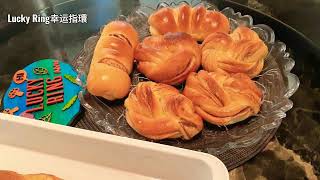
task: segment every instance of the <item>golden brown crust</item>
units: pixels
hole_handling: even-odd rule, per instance
[[[131,43],[129,43],[133,48],[137,45],[138,41],[138,34],[133,26],[126,22],[122,21],[111,21],[103,30],[102,34],[107,34],[112,35],[121,36],[126,39]]]
[[[135,58],[138,63],[138,70],[151,80],[162,83],[173,85],[178,84],[184,81],[187,77],[190,72],[194,72],[199,68],[201,61],[201,53],[200,48],[195,40],[193,40],[191,36],[185,33],[168,33],[164,35],[151,36],[144,39],[142,43],[137,46],[135,52]]]
[[[17,173],[12,171],[8,171],[0,170],[0,179],[3,180],[1,179],[6,180],[24,180],[23,176]]]
[[[184,32],[189,34],[195,39],[199,41],[203,41],[209,34],[216,32],[221,32],[228,33],[230,28],[229,22],[226,16],[221,13],[216,11],[208,10],[203,6],[192,7],[183,3],[182,5],[176,8],[172,8],[166,7],[161,9],[150,15],[148,20],[150,27],[150,31],[152,35],[163,35],[169,32]]]
[[[63,180],[55,176],[47,174],[42,174],[44,173],[38,174],[29,174],[25,175],[19,174],[13,171],[8,171],[0,170],[0,179],[3,180]]]
[[[212,124],[221,125],[227,125],[236,123],[258,113],[259,112],[262,98],[262,92],[248,76],[242,73],[230,74],[218,72],[207,73],[209,72],[202,70],[197,73],[191,73],[188,78],[186,84],[183,94],[187,97],[194,103],[196,111],[201,117]]]
[[[129,24],[125,22],[119,21],[112,21],[104,27],[100,37],[95,48],[94,53],[89,72],[87,80],[87,87],[89,92],[94,95],[103,97],[109,100],[120,99],[124,97],[128,94],[130,88],[131,82],[129,75],[131,73],[133,65],[133,61],[134,49],[138,42],[138,35],[135,29]]]
[[[23,175],[24,179],[25,180],[63,180],[57,177],[52,175],[46,174],[40,173],[42,174],[33,174]]]
[[[215,33],[208,36],[205,40],[202,45],[202,65],[204,69],[210,72],[213,71],[219,71],[231,73],[244,73],[248,75],[252,78],[258,75],[262,70],[264,64],[264,60],[268,53],[268,48],[255,32],[246,27],[239,27],[231,34],[219,33]]]
[[[203,127],[203,123],[201,117],[195,113],[194,107],[191,101],[180,93],[178,90],[171,86],[164,84],[149,81],[147,82],[140,82],[125,101],[126,113],[126,118],[129,125],[139,134],[148,138],[157,140],[169,138],[177,138],[190,139],[201,131]]]

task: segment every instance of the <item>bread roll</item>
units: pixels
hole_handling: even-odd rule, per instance
[[[132,70],[133,64],[133,57],[134,49],[138,42],[138,35],[135,29],[129,24],[125,22],[121,21],[113,21],[106,25],[103,30],[95,48],[87,80],[87,88],[90,93],[94,95],[103,97],[106,99],[111,100],[120,99],[124,97],[128,94],[131,84],[131,80],[129,76]]]
[[[0,180],[63,180],[55,176],[47,174],[31,174],[25,175],[19,174],[15,172],[11,171],[6,171],[0,170]]]
[[[157,140],[169,138],[177,138],[190,139],[201,131],[203,127],[203,123],[201,117],[195,113],[194,107],[191,101],[183,95],[178,92],[180,91],[169,85],[158,83],[150,82],[140,82],[133,90],[125,101],[126,113],[126,119],[128,123],[135,131],[141,135],[151,139]]]
[[[194,103],[196,111],[204,120],[216,125],[229,125],[244,120],[249,117],[258,113],[262,102],[262,92],[246,74],[241,73],[233,74],[229,74],[218,72],[209,72],[202,70],[198,73],[191,73],[186,82],[185,88],[182,93]]]
[[[135,52],[135,58],[138,63],[138,70],[151,80],[158,82],[167,84],[174,85],[181,83],[185,80],[190,72],[196,71],[199,67],[201,63],[201,51],[199,46],[195,40],[193,40],[191,36],[185,33],[168,33],[164,35],[151,36],[144,39],[142,43],[137,46]]]
[[[210,34],[215,32],[219,32],[228,33],[230,28],[229,22],[227,17],[221,13],[217,11],[208,10],[203,6],[192,7],[185,4],[183,4],[176,8],[165,7],[151,14],[148,20],[150,27],[150,33],[153,35],[163,35],[169,32],[184,32],[190,34],[194,39],[198,41],[202,41]]]
[[[252,78],[258,75],[262,70],[264,64],[264,60],[268,53],[268,48],[264,43],[254,31],[246,27],[238,27],[232,34],[220,33],[216,33],[212,34],[206,38],[202,45],[202,65],[204,69],[210,72],[213,71],[219,71],[231,73],[244,73],[248,75]]]

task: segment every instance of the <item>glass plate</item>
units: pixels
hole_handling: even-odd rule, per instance
[[[298,77],[290,72],[294,66],[295,62],[286,51],[286,44],[275,40],[276,38],[272,29],[264,24],[253,25],[253,18],[249,15],[243,15],[239,12],[234,12],[233,8],[226,8],[220,11],[229,18],[232,30],[241,25],[245,25],[255,31],[266,44],[269,48],[269,52],[265,62],[263,70],[259,76],[254,79],[258,86],[262,88],[264,93],[262,106],[260,111],[257,115],[239,123],[226,127],[219,127],[206,123],[202,132],[191,140],[187,141],[178,139],[174,140],[164,140],[156,142],[184,148],[206,152],[215,155],[217,155],[231,149],[236,148],[251,146],[258,142],[271,129],[278,128],[287,111],[292,108],[293,104],[289,99],[299,87],[299,81]],[[84,91],[79,94],[83,107],[85,107],[87,115],[99,125],[103,126],[106,133],[138,139],[148,140],[133,131],[126,122],[124,115],[125,110],[123,106],[124,100],[119,100],[114,102],[110,102],[91,95]],[[139,7],[126,17],[121,15],[117,19],[126,21],[132,24],[137,30],[140,36],[140,40],[150,35],[148,30],[149,26],[147,22],[149,14],[163,7],[176,7],[182,3],[186,3],[192,6],[197,6],[201,4],[212,10],[218,10],[215,5],[206,2],[194,1],[161,1],[157,4],[153,3]],[[82,52],[74,62],[74,67],[83,75],[87,75],[95,46],[99,38],[100,32],[98,34],[87,39]],[[133,87],[140,81],[148,80],[135,70],[131,75]],[[85,83],[79,80],[85,90]]]

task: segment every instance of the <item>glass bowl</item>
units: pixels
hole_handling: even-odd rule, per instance
[[[246,120],[227,127],[219,127],[206,123],[202,132],[191,140],[187,141],[177,139],[157,141],[159,143],[195,150],[217,155],[231,149],[251,146],[258,142],[268,131],[279,127],[283,118],[286,116],[286,112],[292,108],[293,104],[289,98],[295,93],[299,86],[299,81],[298,77],[290,72],[294,66],[295,62],[286,51],[286,45],[277,40],[272,29],[266,25],[262,24],[253,25],[253,18],[249,15],[243,15],[239,12],[234,12],[233,8],[226,8],[220,11],[229,18],[232,30],[240,26],[247,26],[256,32],[268,47],[269,52],[265,62],[263,70],[259,76],[254,79],[256,83],[264,92],[263,99],[263,103],[260,111],[257,115]],[[87,116],[99,125],[104,127],[106,133],[143,140],[148,140],[138,134],[127,124],[124,116],[125,110],[123,106],[124,99],[118,101],[110,102],[91,95],[85,91],[79,94],[82,105],[86,110]],[[182,3],[186,3],[192,6],[203,5],[209,9],[219,11],[215,5],[201,1],[161,1],[158,3],[149,3],[149,5],[144,5],[135,10],[128,16],[119,16],[118,19],[126,21],[132,24],[138,31],[141,40],[149,35],[148,16],[153,12],[163,7],[174,7],[178,6]],[[99,38],[100,32],[86,40],[83,50],[73,64],[78,71],[83,75],[87,75],[94,49]],[[138,82],[148,80],[135,70],[131,75],[133,88]],[[86,84],[79,80],[85,89]]]

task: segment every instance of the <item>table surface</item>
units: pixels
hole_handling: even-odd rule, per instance
[[[32,0],[27,3],[23,0],[0,1],[0,22],[6,21],[8,13],[15,15],[21,14],[30,15],[37,12],[62,14],[66,13],[70,14],[88,14],[88,24],[37,24],[21,25],[10,31],[10,37],[0,37],[0,52],[1,56],[0,77],[0,100],[3,95],[5,88],[9,83],[12,73],[38,59],[43,59],[49,57],[71,61],[83,46],[85,39],[97,32],[102,25],[121,14],[126,14],[141,3],[151,3],[147,0],[97,0],[93,1],[83,0]],[[320,96],[319,66],[320,60],[314,58],[294,57],[295,52],[291,52],[296,61],[296,65],[292,72],[299,76],[301,83],[300,88],[291,99],[294,103],[294,108],[288,112],[275,137],[262,152],[242,166],[230,171],[230,178],[239,180],[246,179],[320,179]],[[235,0],[235,2],[248,6],[270,15],[280,20],[306,35],[316,46],[320,46],[320,25],[317,18],[320,18],[320,0],[314,0],[247,0]],[[155,0],[150,2],[159,2]],[[290,48],[290,44],[286,45]]]

